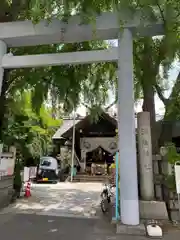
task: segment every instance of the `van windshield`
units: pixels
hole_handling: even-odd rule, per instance
[[[47,166],[47,167],[51,165],[51,162],[46,160],[44,160],[41,164],[41,166]]]

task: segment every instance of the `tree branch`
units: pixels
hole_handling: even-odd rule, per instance
[[[88,109],[90,109],[90,107],[86,104],[85,103],[81,103],[82,105]]]
[[[156,0],[156,3],[161,15],[162,21],[163,19],[164,24],[166,24],[166,20],[164,14],[164,13],[160,5],[159,0]]]
[[[155,87],[156,93],[157,91],[158,96],[165,106],[167,105],[167,103],[168,99],[165,98],[163,94],[163,92],[161,88],[157,82],[154,87]]]
[[[177,77],[174,85],[172,89],[171,93],[169,97],[169,101],[173,100],[177,95],[178,92],[179,94],[180,90],[180,71]]]
[[[116,98],[109,106],[105,108],[105,111],[108,111],[110,107],[111,108],[114,104],[115,105],[118,99]]]
[[[180,89],[180,71],[177,77],[176,81],[173,87],[170,95],[168,99],[168,103],[166,107],[165,116],[164,118],[166,119],[170,117],[170,118],[174,119],[174,113],[176,116],[177,112],[177,109],[180,109],[180,104],[178,100]]]
[[[164,104],[166,106],[176,98],[178,93],[180,92],[180,71],[176,79],[175,83],[173,87],[170,95],[168,99],[163,96],[165,95],[163,95],[161,87],[160,87],[157,82],[155,85],[155,89],[158,95],[158,96],[160,99]]]

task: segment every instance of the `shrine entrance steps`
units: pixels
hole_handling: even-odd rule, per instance
[[[80,173],[82,174],[78,174],[74,177],[73,178],[73,182],[100,182],[104,183],[107,182],[108,178],[108,176],[104,175],[97,175],[93,176],[83,173],[85,174]]]

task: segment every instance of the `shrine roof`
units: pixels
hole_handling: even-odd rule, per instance
[[[61,136],[71,128],[73,127],[73,119],[64,119],[63,122],[62,126],[59,128],[53,136],[52,139],[59,139],[63,137]],[[81,119],[76,119],[75,121],[75,125],[79,122],[83,120]]]
[[[63,135],[68,132],[72,130],[73,126],[73,119],[71,118],[67,119],[66,117],[64,120],[63,118],[63,123],[62,125],[56,132],[53,136],[52,139],[63,139]],[[84,122],[88,120],[90,116],[89,115],[87,116],[83,117],[85,118],[79,117],[75,119],[75,123],[76,129],[80,129],[83,126]],[[116,118],[113,117],[108,114],[109,113],[102,112],[101,117],[105,118],[106,120],[111,122],[113,125],[117,125],[117,121]]]

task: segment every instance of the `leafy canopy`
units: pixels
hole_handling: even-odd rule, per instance
[[[177,48],[179,45],[179,30],[180,4],[175,0],[134,0],[136,1],[128,0],[97,0],[84,0],[80,1],[74,0],[61,1],[57,0],[31,0],[27,1],[21,0],[3,0],[0,16],[4,14],[8,22],[8,17],[12,19],[31,19],[36,23],[42,19],[46,19],[50,20],[54,17],[67,21],[70,15],[75,14],[79,14],[84,21],[94,21],[94,13],[99,14],[104,11],[111,11],[121,9],[129,11],[133,15],[137,10],[141,12],[142,18],[142,23],[145,22],[143,18],[149,18],[152,20],[160,20],[164,23],[165,37],[162,42],[160,50],[164,58],[159,60],[161,64],[170,65],[172,61],[177,54]],[[58,84],[56,79],[49,75],[52,69],[57,77],[58,72],[57,68],[50,69],[46,68],[45,71],[39,70],[42,74],[38,84],[34,84],[34,96],[38,96],[38,98],[34,98],[38,106],[46,96],[49,89],[49,85],[55,89],[54,92],[58,93],[58,98],[65,100],[65,109],[69,109],[72,104],[76,106],[80,101],[80,96],[85,95],[85,100],[88,101],[97,103],[99,101],[101,104],[107,95],[107,90],[108,86],[107,82],[102,75],[101,66],[96,73],[96,67],[80,66],[76,67],[68,66],[61,68],[61,80]],[[84,43],[80,44],[71,44],[63,45],[68,51],[79,50],[80,46],[84,49],[88,46]],[[95,76],[99,72],[100,79],[93,77],[88,72],[90,68],[94,70],[90,72]],[[34,53],[38,52],[41,48],[32,48]],[[53,45],[53,49],[59,50],[58,45]],[[89,89],[95,93],[97,93],[95,98],[93,93],[91,95]],[[101,86],[102,91],[98,91],[97,87]],[[115,70],[110,66],[110,73]],[[27,53],[31,52],[30,48],[27,48]],[[80,81],[76,76],[80,74]],[[48,45],[49,51],[53,50]],[[158,44],[158,39],[156,42],[156,47]],[[138,78],[136,82],[138,88]],[[92,47],[92,43],[88,45]],[[61,47],[59,51],[63,51]],[[42,52],[46,49],[42,48]],[[25,49],[21,50],[25,53]],[[140,41],[137,45],[140,46]],[[159,54],[156,55],[159,59]],[[165,50],[165,57],[163,53]],[[33,76],[33,69],[31,72]],[[92,95],[94,99],[91,100]],[[101,99],[97,98],[101,96]],[[107,64],[106,67],[107,72]]]
[[[24,158],[34,157],[38,157],[48,153],[49,148],[51,143],[52,136],[63,121],[52,118],[51,114],[51,110],[43,104],[41,108],[39,114],[38,114],[32,110],[31,97],[31,91],[24,91],[23,93],[17,92],[16,94],[16,98],[11,100],[9,103],[9,111],[6,116],[8,120],[7,126],[8,126],[7,130],[4,133],[4,140],[7,145],[15,144],[18,149],[22,154]]]
[[[109,89],[114,89],[116,77],[115,70],[117,66],[112,63],[100,63],[98,64],[74,65],[56,66],[51,66],[43,68],[19,69],[13,70],[11,73],[11,79],[10,94],[11,94],[18,89],[32,89],[32,98],[33,108],[39,110],[43,101],[48,99],[50,92],[51,94],[51,98],[55,97],[55,104],[57,105],[63,103],[64,111],[71,112],[73,107],[77,107],[82,102],[91,107],[92,106],[97,105],[102,106],[107,100]],[[17,55],[28,54],[56,53],[76,51],[87,51],[95,49],[104,49],[108,47],[107,43],[100,41],[88,42],[72,44],[50,45],[38,47],[39,48],[30,47],[18,49],[12,49],[13,53]]]

